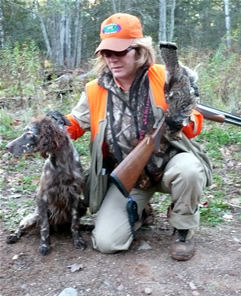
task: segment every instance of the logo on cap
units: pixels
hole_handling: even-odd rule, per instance
[[[103,34],[111,34],[119,32],[121,30],[121,26],[119,24],[113,23],[111,24],[105,25],[102,31],[103,31]]]

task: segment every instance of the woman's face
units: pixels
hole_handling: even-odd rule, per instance
[[[121,82],[123,80],[133,80],[136,75],[136,71],[135,56],[136,50],[130,47],[124,56],[118,56],[118,52],[116,53],[113,51],[104,51],[101,53],[104,57],[107,65],[114,77],[116,79]]]

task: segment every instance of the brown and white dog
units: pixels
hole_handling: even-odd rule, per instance
[[[15,243],[31,226],[39,225],[41,238],[40,242],[39,253],[45,256],[50,250],[50,226],[55,226],[70,223],[74,246],[77,248],[84,249],[86,245],[80,233],[80,218],[85,215],[87,208],[81,196],[83,192],[84,184],[83,170],[80,163],[79,156],[73,145],[65,128],[65,125],[70,125],[70,122],[62,114],[57,111],[50,111],[47,115],[35,118],[32,122],[28,124],[21,136],[9,143],[5,148],[16,157],[26,154],[40,153],[41,156],[46,159],[40,181],[39,187],[37,191],[35,212],[25,217],[20,223],[19,227],[15,233],[7,237],[7,243]]]

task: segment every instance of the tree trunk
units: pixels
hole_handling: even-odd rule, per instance
[[[73,56],[72,58],[72,36],[71,31],[72,19],[70,10],[68,8],[68,12],[66,18],[66,29],[65,42],[66,60],[66,64],[67,68],[71,68]]]
[[[77,62],[77,55],[79,43],[80,33],[79,26],[80,28],[80,1],[76,1],[75,6],[74,26],[73,31],[74,33],[73,38],[73,42],[72,59],[71,68],[74,68]]]
[[[80,17],[78,33],[77,48],[76,46],[77,55],[76,60],[75,67],[79,67],[81,63],[82,53],[82,36],[83,20],[83,14],[81,10],[80,15]]]
[[[37,16],[40,22],[40,25],[43,36],[45,43],[47,51],[47,54],[50,59],[52,59],[52,50],[48,36],[46,27],[45,26],[41,13],[38,12],[34,10],[32,12]],[[37,6],[39,9],[39,4],[37,0],[36,4],[37,2]]]
[[[124,11],[127,12],[129,12],[127,11],[131,9],[131,5],[130,0],[125,0],[124,3]]]
[[[159,42],[162,41],[166,41],[166,0],[159,0],[159,32]]]
[[[174,16],[176,5],[176,0],[172,0],[171,8],[170,19],[170,27],[169,36],[168,40],[171,42],[172,42],[174,34],[175,22],[175,16]]]
[[[229,4],[229,0],[224,0],[224,4],[225,16],[226,34],[226,38],[227,46],[229,48],[231,48],[231,26],[230,21]]]
[[[3,48],[5,47],[5,39],[4,28],[3,23],[4,19],[2,7],[2,0],[0,0],[0,48],[4,49]]]
[[[116,13],[117,11],[116,4],[115,0],[112,0],[112,2],[113,12]]]
[[[62,12],[60,16],[59,29],[59,35],[60,55],[59,64],[60,66],[64,66],[65,62],[64,63],[65,57],[65,44],[66,26],[66,6],[63,12]]]

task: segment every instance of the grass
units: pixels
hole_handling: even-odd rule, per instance
[[[4,209],[4,213],[0,213],[0,217],[10,232],[16,230],[16,227],[24,217],[34,211],[35,201],[32,199],[28,199],[21,203],[17,200],[13,199],[11,197],[6,201],[8,202],[5,201]]]
[[[223,215],[230,212],[230,207],[226,202],[233,197],[229,192],[230,186],[240,182],[240,171],[231,169],[229,170],[225,169],[225,175],[223,168],[225,161],[225,156],[223,151],[224,147],[228,153],[230,147],[240,147],[241,141],[241,135],[240,130],[236,127],[206,121],[203,132],[198,136],[197,140],[207,151],[215,167],[213,175],[213,185],[205,190],[202,202],[207,202],[209,206],[200,208],[201,219],[201,223],[206,225],[215,226],[223,222]],[[9,184],[2,176],[0,183],[2,189],[7,190],[24,195],[33,193],[36,189],[44,160],[38,154],[27,158],[22,158],[5,167],[5,172],[10,175],[15,174],[19,175]],[[8,203],[6,212],[0,212],[0,216],[11,231],[19,222],[32,208],[32,199],[29,205],[25,204],[19,203],[18,199],[11,199]],[[9,138],[14,138],[19,135],[21,126],[14,126],[12,118],[8,113],[1,112],[2,131],[2,136],[4,140],[9,140]],[[81,157],[81,160],[84,167],[88,166],[90,161],[89,146],[89,139],[90,135],[87,131],[85,135],[73,143]],[[170,204],[170,198],[165,195],[161,195],[156,193],[152,201],[154,209],[157,214],[166,213],[168,205]],[[241,161],[240,150],[236,153],[232,153],[232,161]],[[5,146],[2,142],[1,147]],[[231,156],[228,154],[227,159]],[[1,156],[4,154],[1,151]],[[26,173],[22,174],[23,170]]]
[[[7,113],[6,113],[4,109],[0,109],[0,135],[1,135],[3,139],[10,139],[15,137],[16,135],[16,133],[13,128],[13,119],[11,115]],[[2,146],[3,144],[2,142],[1,144],[1,148],[5,148]]]
[[[75,148],[79,154],[81,158],[81,162],[82,160],[84,164],[88,163],[90,160],[90,147],[89,149],[90,133],[88,132],[86,132],[81,138],[75,141],[73,141]]]
[[[241,133],[240,128],[230,125],[223,125],[216,123],[205,122],[205,126],[203,132],[197,137],[200,144],[204,145],[213,163],[214,168],[213,177],[213,185],[205,190],[205,193],[202,200],[208,203],[208,207],[204,207],[200,209],[201,219],[201,223],[214,226],[224,221],[223,218],[224,214],[230,213],[231,209],[228,203],[231,198],[236,197],[241,199],[241,197],[237,195],[233,196],[232,191],[230,188],[235,186],[235,184],[240,185],[240,171],[237,166],[233,165],[229,169],[225,168],[232,154],[232,162],[236,163],[240,162],[241,158],[240,148],[241,142]]]
[[[240,187],[241,180],[240,177],[240,170],[235,165],[228,170],[225,166],[228,161],[237,163],[241,161],[241,132],[239,127],[228,125],[223,125],[205,120],[203,132],[198,136],[197,140],[207,151],[212,161],[214,167],[213,176],[213,184],[209,187],[205,189],[201,204],[207,205],[200,208],[201,224],[208,225],[213,227],[216,226],[224,221],[223,216],[230,213],[232,209],[228,203],[231,198],[239,198],[241,203],[241,196],[232,194],[233,190],[230,190],[235,186]],[[154,209],[157,214],[166,213],[168,207],[171,201],[167,195],[156,193],[151,201]]]
[[[169,195],[165,194],[163,194],[156,192],[153,197],[151,202],[155,213],[158,214],[166,213],[169,205],[170,205],[171,201]]]
[[[208,151],[209,155],[215,162],[223,159],[222,150],[220,150],[226,146],[233,145],[240,145],[241,143],[241,132],[239,127],[234,126],[226,124],[215,123],[208,121],[207,121],[205,125],[204,129],[200,135],[198,136],[197,141],[204,145],[206,150]],[[239,161],[241,158],[241,154],[240,156],[239,154],[240,158]],[[235,156],[238,157],[238,155]]]
[[[36,176],[32,175],[28,176],[21,176],[23,177],[19,178],[18,183],[12,188],[17,192],[21,192],[23,194],[30,193],[36,191],[38,183],[36,179]]]
[[[221,201],[217,198],[213,199],[215,200],[210,200],[208,207],[204,207],[200,209],[201,219],[201,223],[205,225],[213,226],[213,227],[218,225],[219,224],[224,221],[223,216],[225,213],[230,212],[231,208],[228,204],[222,201]]]

